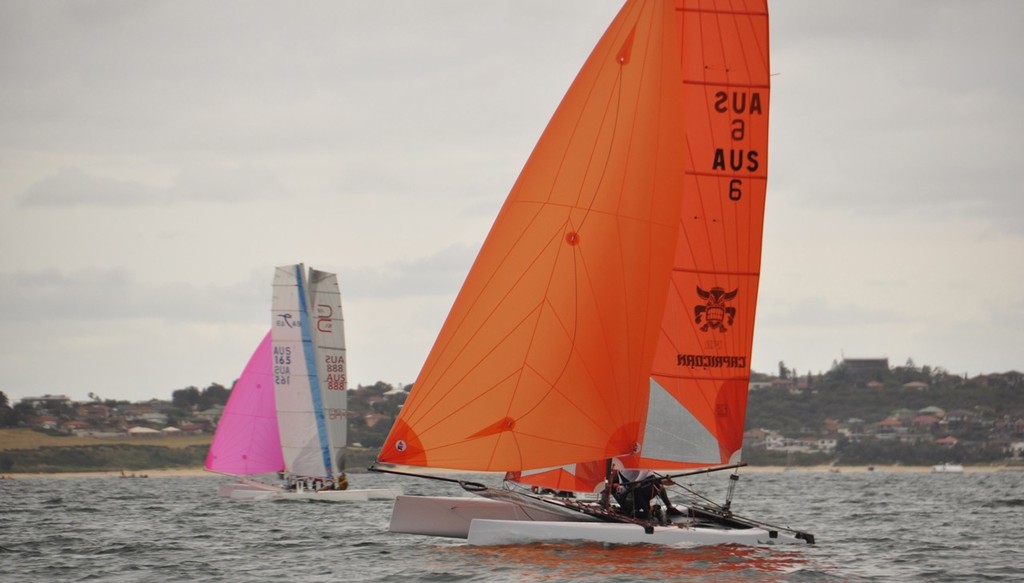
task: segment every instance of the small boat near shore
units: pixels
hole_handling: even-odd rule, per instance
[[[937,465],[932,466],[931,471],[933,473],[964,473],[964,467],[960,464],[956,464],[945,462],[944,463]]]

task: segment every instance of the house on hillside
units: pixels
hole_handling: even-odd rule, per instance
[[[875,423],[875,435],[879,440],[891,439],[895,439],[907,432],[907,429],[898,418],[890,417]]]
[[[975,423],[978,419],[978,415],[971,411],[960,409],[948,411],[945,417],[945,421],[951,426]]]
[[[139,426],[136,426],[129,428],[127,432],[130,437],[151,437],[160,436],[161,432],[157,430],[151,428]]]
[[[72,403],[71,399],[64,395],[47,395],[39,397],[25,397],[21,399],[19,403],[31,405],[34,409],[41,410],[53,410],[62,407],[71,407]]]
[[[889,370],[888,358],[864,358],[856,359],[844,358],[841,365],[851,373],[860,376],[874,376],[887,374]]]
[[[371,413],[364,416],[364,419],[368,428],[372,428],[381,423],[388,423],[392,420],[390,417],[382,414],[376,413]]]
[[[209,428],[208,426],[200,423],[184,423],[179,426],[179,428],[184,435],[196,435],[202,433]]]
[[[80,435],[86,435],[90,433],[93,428],[89,422],[84,420],[71,420],[60,424],[60,430],[69,434]]]
[[[224,409],[224,405],[215,405],[207,409],[196,413],[195,416],[198,420],[207,420],[215,425],[223,413]]]
[[[931,415],[920,415],[915,417],[911,421],[911,426],[917,430],[922,431],[929,431],[940,423],[940,419]]]
[[[28,426],[35,428],[53,430],[57,429],[59,421],[56,417],[48,415],[40,415],[28,419],[27,422]]]
[[[1018,459],[1024,457],[1024,440],[1019,442],[1013,442],[1008,445],[1007,452],[1011,457]]]

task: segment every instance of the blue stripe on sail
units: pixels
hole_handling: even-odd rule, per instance
[[[298,288],[301,330],[303,348],[310,384],[313,406],[325,469],[325,475],[333,478],[329,443],[318,374],[315,359],[308,312],[307,299],[301,263],[296,266]]]

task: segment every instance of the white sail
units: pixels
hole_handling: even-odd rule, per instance
[[[326,425],[331,464],[331,475],[337,475],[345,470],[344,450],[347,440],[347,368],[345,342],[340,292],[336,275],[310,268],[308,280],[311,329],[323,412]]]
[[[272,326],[275,389],[280,437],[286,473],[299,476],[330,476],[332,466],[318,373],[313,347],[306,279],[303,266],[298,264],[276,267],[273,287]]]

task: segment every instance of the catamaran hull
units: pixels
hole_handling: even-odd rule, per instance
[[[469,539],[470,544],[485,545],[515,544],[552,541],[580,541],[621,544],[715,545],[719,544],[758,545],[813,543],[813,536],[799,532],[747,524],[741,519],[729,520],[733,523],[710,526],[680,523],[675,525],[647,527],[639,524],[602,521],[599,517],[583,513],[558,500],[544,500],[527,497],[514,501],[472,496],[459,497],[397,496],[389,529],[393,532]]]
[[[459,538],[468,538],[471,524],[476,519],[491,519],[503,521],[531,521],[538,520],[552,522],[586,518],[582,515],[569,516],[557,508],[547,509],[522,506],[508,502],[478,497],[452,497],[406,496],[396,497],[390,525],[390,532]]]
[[[637,524],[562,522],[473,519],[470,525],[467,542],[476,545],[498,545],[561,541],[578,541],[614,544],[635,544],[690,545],[694,546],[730,544],[753,546],[789,543],[806,544],[806,541],[786,533],[758,528],[738,529],[674,526],[643,527]]]

